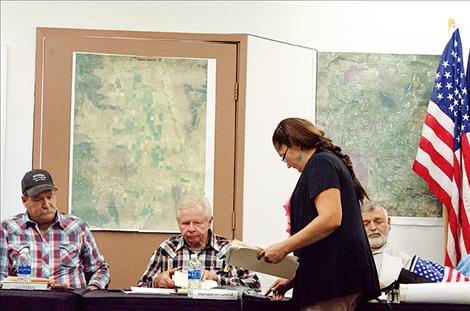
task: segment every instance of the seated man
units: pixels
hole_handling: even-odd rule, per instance
[[[384,280],[380,278],[388,267],[381,267],[385,256],[390,256],[401,260],[402,268],[405,268],[407,263],[410,261],[411,257],[407,254],[401,251],[395,246],[388,243],[388,236],[391,229],[391,220],[383,204],[379,202],[367,201],[361,208],[363,222],[374,259],[379,277],[381,287],[388,285],[383,282]]]
[[[213,219],[209,202],[203,197],[187,197],[180,202],[177,207],[177,222],[181,234],[163,241],[151,258],[148,266],[142,277],[138,282],[138,286],[145,287],[175,288],[175,283],[171,276],[177,271],[187,273],[189,259],[191,254],[196,254],[199,260],[205,267],[202,273],[202,281],[209,280],[215,280],[219,285],[244,286],[260,291],[260,283],[258,277],[250,271],[234,267],[225,267],[226,255],[231,242],[224,237],[214,234],[210,228]]]
[[[55,286],[62,287],[96,289],[105,288],[110,279],[109,268],[103,257],[99,252],[93,236],[86,223],[76,216],[61,214],[56,205],[56,188],[48,171],[40,169],[33,169],[25,174],[22,180],[22,201],[27,211],[2,221],[0,235],[0,279],[17,274],[17,260],[22,248],[28,248],[31,258],[31,277],[46,278],[52,280]],[[86,281],[85,274],[91,277]]]

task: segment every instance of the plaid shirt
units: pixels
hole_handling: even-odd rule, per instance
[[[30,219],[27,213],[17,215],[1,222],[0,241],[0,279],[10,275],[17,275],[17,259],[22,248],[29,248],[31,259],[32,277],[38,277],[51,279],[57,284],[64,284],[73,288],[83,288],[87,286],[85,274],[91,275],[88,285],[94,285],[100,288],[105,288],[110,278],[108,265],[99,251],[90,230],[84,221],[75,216],[62,214],[58,211],[55,223],[48,228],[45,233],[41,235],[37,224]]]
[[[228,249],[230,245],[230,241],[224,237],[214,234],[209,229],[209,240],[205,247],[198,252],[198,259],[204,265],[204,269],[214,272],[218,275],[218,285],[245,286],[260,291],[260,283],[257,275],[247,270],[230,266],[225,270],[225,260]],[[182,272],[187,273],[189,260],[191,254],[195,253],[184,241],[181,234],[177,236],[170,238],[163,242],[155,252],[151,258],[147,269],[138,283],[139,287],[153,287],[153,281],[154,276],[168,269],[175,268]]]

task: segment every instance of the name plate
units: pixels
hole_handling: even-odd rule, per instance
[[[2,289],[11,289],[32,290],[49,290],[48,283],[34,282],[16,282],[4,281],[2,287]]]
[[[222,289],[194,289],[193,292],[193,298],[198,299],[209,299],[230,300],[237,300],[238,298],[238,291],[234,290]]]

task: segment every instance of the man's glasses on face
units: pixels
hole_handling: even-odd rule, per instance
[[[287,160],[285,158],[287,153],[289,149],[289,148],[288,146],[282,157],[281,161],[285,163],[287,163]]]

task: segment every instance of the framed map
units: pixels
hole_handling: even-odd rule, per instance
[[[316,125],[325,131],[326,135],[333,139],[333,143],[341,147],[343,152],[350,155],[353,162],[354,169],[359,179],[368,192],[371,199],[384,202],[392,216],[421,217],[442,217],[442,206],[432,193],[427,189],[427,185],[412,171],[412,164],[415,157],[428,103],[432,90],[435,73],[440,56],[427,55],[372,54],[356,53],[319,52],[317,72]]]
[[[72,84],[71,161],[70,212],[85,220],[93,229],[144,231],[177,232],[175,203],[186,193],[204,193],[212,200],[213,178],[215,109],[214,90],[215,61],[207,59],[172,58],[86,53],[74,53],[74,66]]]

